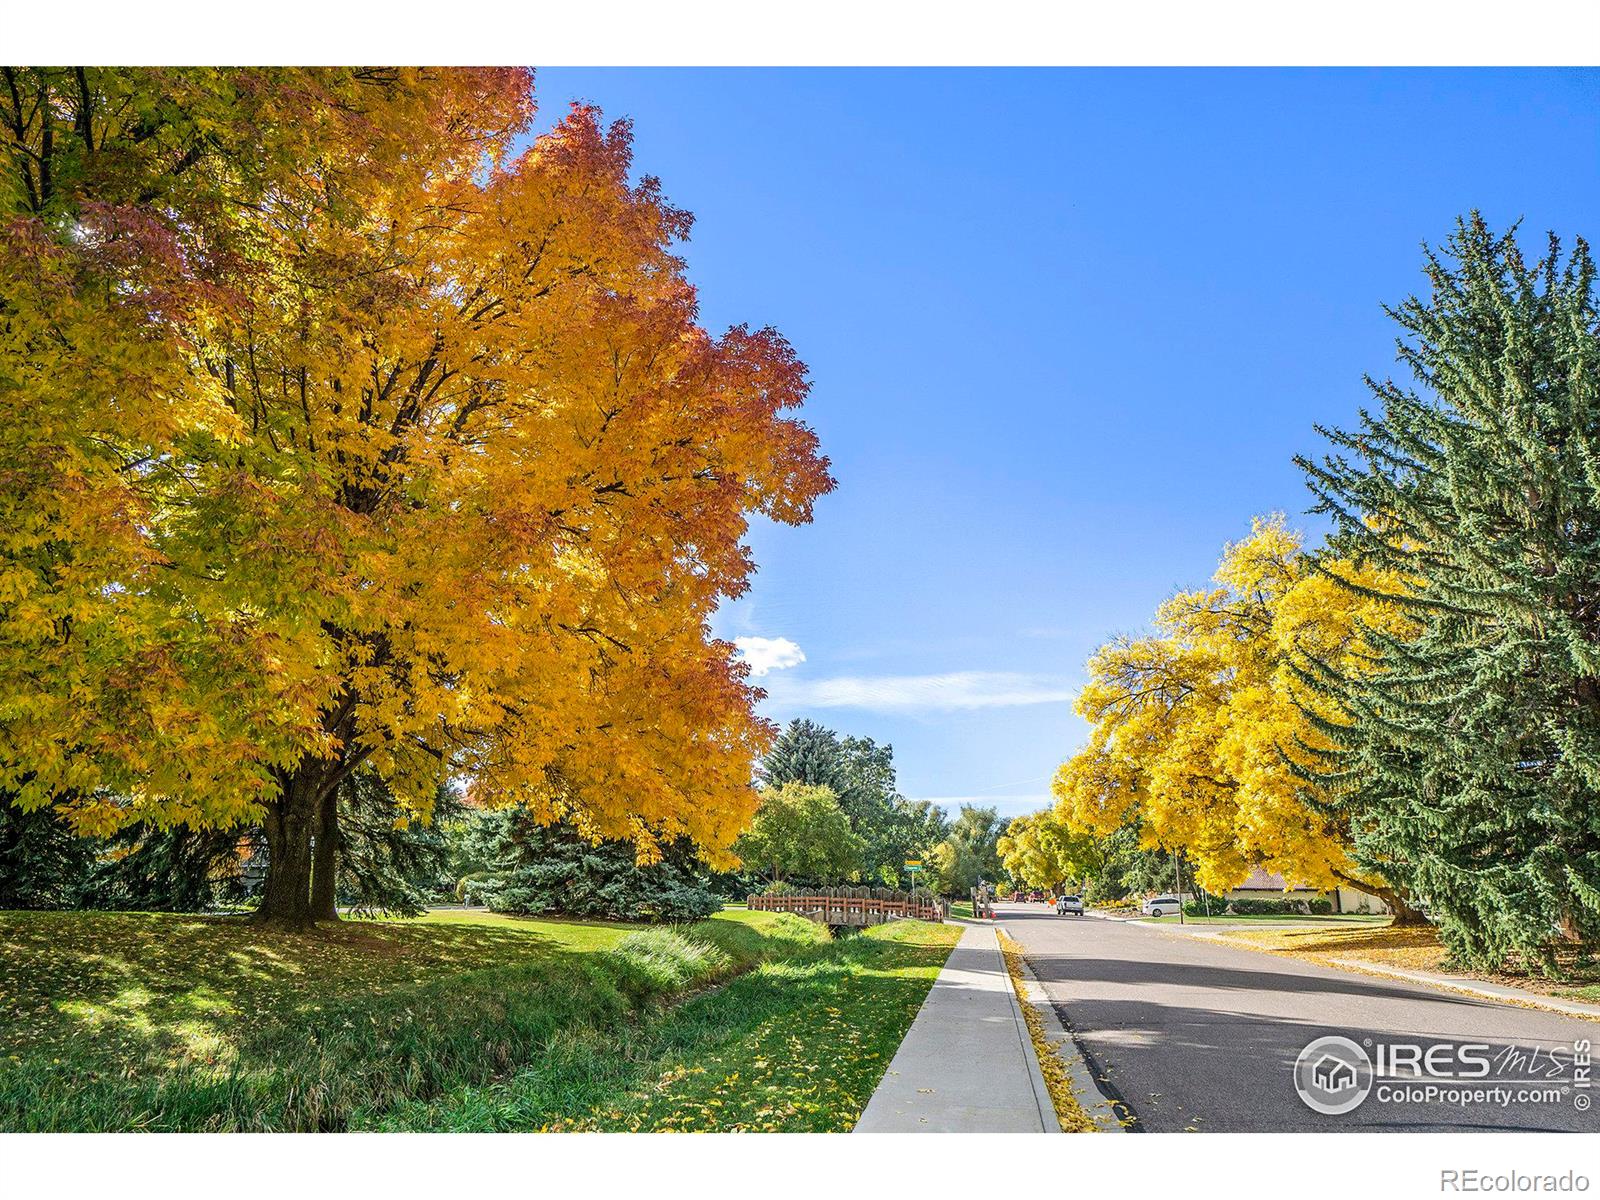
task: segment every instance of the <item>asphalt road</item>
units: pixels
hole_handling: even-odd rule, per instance
[[[1600,1115],[1578,1107],[1600,1088],[1600,1078],[1587,1092],[1572,1088],[1574,1042],[1600,1035],[1600,1024],[1546,1010],[1525,1009],[1400,981],[1316,966],[1301,960],[1231,947],[1113,919],[1060,917],[1040,904],[997,905],[997,921],[1024,946],[1030,964],[1091,1067],[1146,1131],[1600,1130]],[[1293,1066],[1303,1046],[1324,1034],[1340,1034],[1364,1045],[1483,1043],[1494,1068],[1487,1080],[1378,1079],[1364,1103],[1345,1115],[1323,1115],[1304,1105],[1294,1087]],[[1567,1088],[1560,1101],[1379,1100],[1379,1083],[1412,1087],[1431,1082],[1442,1087]],[[1534,1047],[1562,1054],[1568,1066],[1555,1078],[1545,1078],[1552,1062],[1534,1056]],[[1524,1064],[1514,1067],[1503,1057],[1511,1047],[1523,1052]]]

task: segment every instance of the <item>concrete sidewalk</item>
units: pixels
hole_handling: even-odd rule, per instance
[[[855,1126],[854,1132],[1059,1132],[1059,1126],[992,925],[969,925],[941,972],[883,1078]]]

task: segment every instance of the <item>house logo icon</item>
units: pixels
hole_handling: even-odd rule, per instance
[[[1340,1094],[1358,1085],[1355,1068],[1344,1060],[1330,1053],[1325,1053],[1312,1065],[1312,1077],[1314,1082],[1326,1092]]]
[[[1341,1115],[1357,1108],[1366,1098],[1372,1087],[1373,1069],[1369,1056],[1360,1045],[1348,1038],[1334,1035],[1317,1038],[1302,1049],[1294,1065],[1294,1083],[1301,1100],[1314,1111],[1327,1115]]]

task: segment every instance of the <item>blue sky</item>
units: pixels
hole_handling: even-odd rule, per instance
[[[1318,447],[1312,423],[1346,423],[1364,399],[1361,376],[1391,371],[1393,335],[1380,309],[1418,287],[1421,241],[1443,239],[1457,214],[1476,206],[1498,227],[1521,217],[1528,233],[1600,234],[1600,73],[1568,71],[1122,71],[543,69],[537,79],[543,120],[553,120],[577,97],[635,121],[636,163],[697,219],[686,254],[711,329],[742,321],[779,327],[810,366],[814,389],[807,411],[840,480],[808,527],[753,529],[759,571],[750,594],[719,614],[718,632],[769,652],[764,711],[778,721],[797,715],[893,744],[903,792],[952,804],[971,797],[1012,815],[1044,804],[1050,775],[1086,733],[1070,707],[1087,655],[1110,634],[1140,629],[1166,593],[1207,579],[1222,545],[1248,530],[1251,514],[1282,510],[1299,520],[1309,500],[1290,456]]]

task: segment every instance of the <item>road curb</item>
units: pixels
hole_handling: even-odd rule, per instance
[[[1022,1011],[1019,998],[1006,967],[1004,949],[999,940],[999,931],[996,927],[994,934],[996,948],[1001,960],[1001,969],[1006,975],[1007,991],[1018,1037],[1024,1051],[1034,1095],[1044,1133],[1062,1133],[1060,1121],[1038,1060],[1032,1038]],[[1031,974],[1024,961],[1023,969],[1030,980]],[[1031,989],[1028,1001],[1034,1001]]]
[[[1022,979],[1029,1004],[1041,1020],[1047,1041],[1066,1069],[1080,1106],[1093,1124],[1095,1132],[1124,1133],[1128,1130],[1117,1115],[1115,1102],[1105,1095],[1084,1059],[1072,1035],[1065,1027],[1024,955],[1020,955]],[[1041,1072],[1035,1086],[1043,1089],[1047,1103],[1050,1099]],[[1034,1061],[1035,1073],[1040,1070]]]
[[[1600,1020],[1600,1006],[1576,1001],[1569,1001],[1507,986],[1455,979],[1450,977],[1375,964],[1363,960],[1328,958],[1328,963],[1342,969],[1396,978],[1445,990],[1475,995],[1520,1007],[1538,1008],[1591,1020]]]
[[[1322,960],[1305,958],[1301,960],[1330,969],[1397,979],[1442,991],[1470,995],[1499,1002],[1508,1006],[1544,1010],[1593,1021],[1600,1021],[1600,1006],[1562,999],[1516,988],[1387,966],[1358,959],[1328,957]],[[1159,933],[1205,941],[1250,952],[1287,957],[1297,957],[1231,937],[1240,927],[1206,927],[1162,926],[1145,922],[1123,921]],[[1322,928],[1312,926],[1296,928]]]

